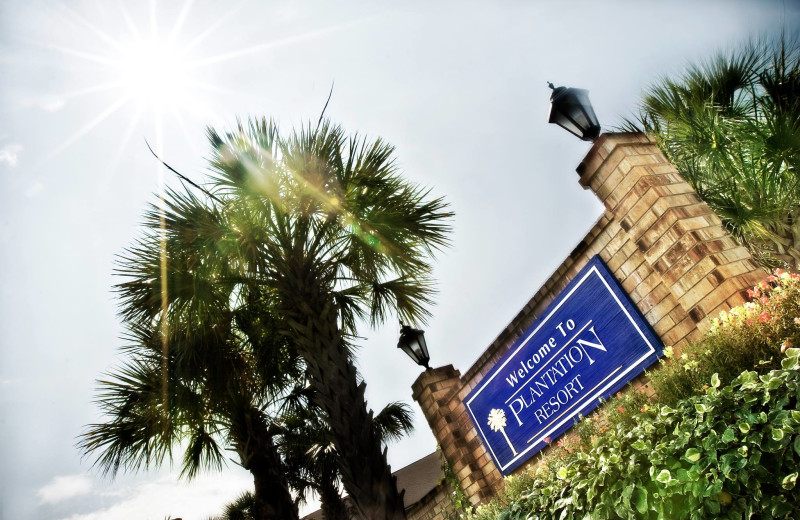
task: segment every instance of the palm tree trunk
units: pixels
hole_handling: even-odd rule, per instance
[[[240,415],[231,429],[236,450],[243,467],[253,475],[255,490],[254,491],[256,520],[299,520],[299,514],[284,476],[280,457],[263,415],[258,410],[251,410]]]
[[[350,520],[350,515],[345,502],[335,484],[333,478],[322,481],[317,490],[320,498],[322,514],[324,520]]]
[[[386,453],[381,448],[381,441],[374,425],[372,413],[368,412],[364,395],[365,383],[357,384],[357,375],[338,326],[338,313],[328,291],[318,289],[325,284],[317,277],[307,275],[285,280],[287,286],[281,292],[292,335],[299,353],[305,361],[315,394],[315,402],[327,415],[333,443],[339,460],[343,484],[359,514],[368,520],[405,520],[405,513],[402,496],[398,491],[386,459]]]

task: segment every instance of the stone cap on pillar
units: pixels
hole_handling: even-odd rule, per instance
[[[598,137],[583,160],[576,169],[577,172],[580,176],[580,183],[585,189],[589,189],[589,180],[605,160],[613,151],[617,146],[629,144],[633,145],[640,144],[655,144],[655,141],[644,133],[636,132],[607,132]]]
[[[440,367],[427,369],[421,373],[412,385],[413,396],[416,401],[424,389],[434,384],[444,381],[456,379],[460,379],[460,371],[456,370],[452,364],[451,364]]]

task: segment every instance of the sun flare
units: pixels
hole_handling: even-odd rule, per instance
[[[154,0],[149,5],[149,18],[144,21],[141,8],[132,16],[121,5],[118,10],[112,9],[105,24],[99,24],[64,4],[58,10],[64,22],[85,33],[86,37],[76,37],[72,42],[49,46],[53,50],[94,65],[93,75],[98,81],[78,90],[59,94],[56,98],[67,101],[102,93],[107,104],[43,159],[48,160],[70,146],[113,116],[121,113],[129,120],[121,137],[119,149],[113,161],[117,162],[133,135],[144,128],[145,135],[150,137],[157,151],[161,149],[165,123],[187,135],[185,120],[193,122],[220,119],[213,107],[209,93],[220,88],[201,81],[199,75],[204,67],[200,57],[207,59],[199,48],[202,43],[212,37],[222,20],[199,32],[185,30],[184,23],[189,15],[193,0],[185,0],[173,23],[158,23],[158,2]],[[105,25],[114,25],[114,30],[108,30]]]
[[[183,51],[168,43],[155,40],[137,40],[124,47],[117,60],[118,79],[127,97],[155,108],[160,108],[166,105],[178,105],[184,101],[192,85],[189,63]]]
[[[219,83],[219,76],[209,72],[221,64],[276,50],[281,47],[319,38],[361,23],[362,19],[321,28],[275,40],[259,42],[220,52],[216,45],[220,28],[231,21],[238,8],[225,10],[213,23],[203,26],[193,26],[190,19],[194,0],[183,0],[179,4],[152,0],[139,4],[132,14],[122,5],[91,17],[63,3],[55,10],[59,24],[73,29],[71,40],[42,45],[51,50],[93,66],[90,76],[96,81],[75,90],[51,94],[56,101],[47,104],[58,109],[80,98],[102,96],[106,105],[88,114],[86,121],[41,160],[48,161],[100,126],[105,121],[122,113],[129,120],[119,140],[119,149],[113,161],[114,166],[133,136],[144,124],[154,129],[146,132],[159,152],[166,127],[188,136],[187,123],[204,125],[225,120],[224,114],[218,113],[215,100],[221,95],[238,97],[241,92]]]

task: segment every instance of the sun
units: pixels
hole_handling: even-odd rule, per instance
[[[159,152],[167,126],[173,134],[176,128],[188,139],[190,126],[200,122],[204,125],[227,120],[219,100],[242,97],[237,89],[218,84],[221,76],[213,73],[216,66],[224,63],[278,50],[282,47],[326,36],[364,22],[366,17],[270,41],[263,41],[219,53],[220,29],[232,20],[238,9],[226,9],[210,23],[201,25],[189,23],[194,0],[168,3],[163,1],[138,2],[136,11],[130,14],[123,5],[112,2],[109,10],[88,17],[64,3],[54,10],[60,25],[72,31],[70,39],[62,38],[59,43],[40,43],[43,47],[93,66],[89,75],[97,79],[80,89],[52,94],[60,106],[81,98],[102,98],[107,105],[86,112],[86,120],[40,161],[47,162],[101,125],[105,121],[122,113],[127,120],[126,127],[119,139],[118,151],[111,161],[114,167],[120,159],[123,151],[136,133],[145,125],[153,130],[146,132]]]
[[[193,0],[185,0],[176,18],[165,20],[158,16],[159,1],[152,0],[147,21],[141,18],[149,12],[140,8],[132,17],[122,6],[107,13],[103,23],[96,23],[66,5],[61,5],[57,12],[71,29],[85,33],[72,42],[46,46],[56,51],[93,65],[92,76],[100,80],[81,89],[56,95],[59,100],[69,100],[101,94],[108,105],[88,115],[86,123],[79,127],[42,160],[49,160],[112,117],[121,114],[127,119],[125,129],[119,139],[119,147],[111,163],[116,165],[127,145],[136,133],[143,132],[160,152],[167,123],[173,130],[178,127],[188,140],[187,121],[191,124],[222,119],[213,106],[211,92],[223,90],[220,87],[202,82],[198,75],[207,67],[205,63],[209,58],[201,54],[199,46],[212,37],[223,20],[218,21],[188,40],[184,24],[190,13]]]
[[[116,60],[116,69],[118,76],[118,82],[127,98],[157,109],[167,106],[175,106],[184,103],[194,84],[191,75],[191,66],[185,52],[173,44],[152,39],[142,40],[138,39],[123,45],[120,53]]]

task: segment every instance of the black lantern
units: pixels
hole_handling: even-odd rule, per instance
[[[555,88],[552,83],[547,83],[553,91],[551,98],[551,108],[549,118],[549,123],[554,123],[564,128],[581,139],[587,141],[593,141],[600,135],[600,125],[588,97],[588,91],[583,89],[561,87]]]
[[[424,335],[424,331],[412,328],[409,326],[401,324],[401,331],[398,346],[401,349],[419,365],[429,369],[428,363],[430,359]]]

